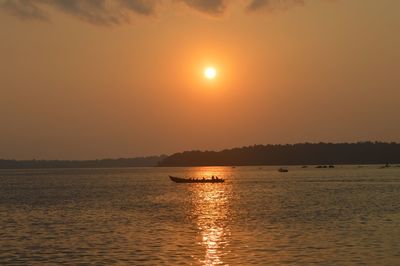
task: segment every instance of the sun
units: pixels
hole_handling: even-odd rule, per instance
[[[212,80],[216,78],[217,74],[217,70],[213,67],[209,66],[204,69],[204,77],[209,80]]]

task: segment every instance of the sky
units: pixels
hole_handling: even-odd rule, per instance
[[[162,0],[0,0],[0,159],[85,159],[131,157],[174,153],[186,150],[214,150],[258,144],[268,144],[310,142],[400,141],[400,1],[394,0]],[[212,80],[204,79],[203,71],[208,66],[214,67],[218,75]]]

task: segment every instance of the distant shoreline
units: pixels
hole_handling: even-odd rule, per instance
[[[308,165],[306,166],[328,165],[373,165],[400,164],[400,144],[396,143],[374,142],[360,142],[356,143],[309,143],[278,145],[256,145],[230,149],[219,151],[187,151],[170,155],[129,158],[90,160],[8,160],[0,159],[0,169],[58,169],[63,168],[67,169],[82,168],[120,168],[143,167],[184,167],[217,166],[299,166]]]
[[[111,159],[91,160],[4,160],[0,159],[0,169],[60,169],[64,168],[64,169],[87,168],[85,169],[94,168],[118,168],[141,167],[153,167],[159,165],[157,164],[167,156],[162,155],[160,156],[151,156],[147,157],[127,158]]]
[[[103,170],[110,169],[110,170],[117,169],[124,169],[147,168],[177,168],[200,167],[227,167],[232,168],[232,167],[236,168],[245,167],[260,167],[258,168],[267,167],[277,167],[275,168],[284,167],[296,167],[300,169],[312,169],[330,170],[332,168],[326,167],[327,168],[320,167],[316,167],[320,165],[234,165],[236,166],[230,165],[200,165],[196,166],[125,166],[117,167],[119,166],[111,167],[105,167],[101,166],[97,167],[56,167],[34,168],[0,168],[0,171],[5,170],[64,170],[68,170],[79,169],[86,170],[105,169]],[[353,166],[363,168],[361,167],[376,166],[379,170],[379,168],[383,169],[384,168],[388,169],[393,168],[400,168],[400,163],[396,164],[392,164],[388,167],[384,167],[384,164],[340,164],[334,165],[334,168],[348,167]],[[308,166],[305,168],[303,166]]]
[[[230,166],[242,166],[251,165],[255,166],[268,165],[338,165],[400,164],[400,144],[393,142],[389,143],[381,142],[358,142],[356,143],[308,143],[277,145],[256,145],[223,150],[218,152],[212,151],[188,151],[171,155],[160,161],[159,166],[209,166],[213,165]]]

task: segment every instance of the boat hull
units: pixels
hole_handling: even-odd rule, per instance
[[[169,176],[170,180],[176,183],[222,183],[225,181],[222,179],[189,179],[177,177],[171,176]]]

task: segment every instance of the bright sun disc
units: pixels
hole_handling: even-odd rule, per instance
[[[213,67],[207,67],[206,69],[205,67],[204,74],[205,78],[210,80],[215,78],[217,74],[217,72],[215,68]]]

